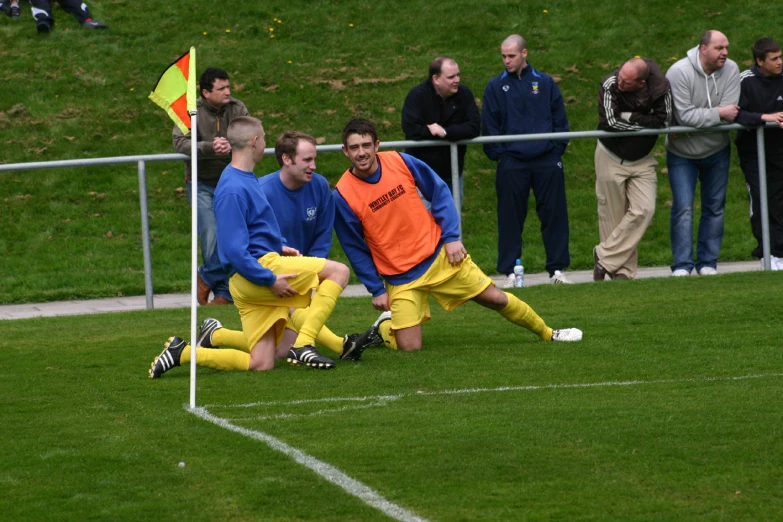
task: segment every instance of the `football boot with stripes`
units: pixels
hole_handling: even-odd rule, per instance
[[[291,348],[288,353],[287,358],[288,362],[295,365],[301,364],[310,367],[318,369],[331,369],[335,367],[335,363],[330,359],[320,355],[313,346],[306,346],[301,348]]]
[[[216,348],[212,342],[212,336],[215,330],[223,327],[221,322],[213,318],[207,318],[202,323],[199,330],[199,335],[197,345],[198,347],[209,348]]]
[[[380,334],[379,329],[380,324],[385,321],[391,319],[391,312],[383,312],[370,328],[363,333],[346,335],[343,342],[343,352],[340,357],[341,360],[357,361],[361,360],[361,356],[363,351],[368,348],[384,344],[384,341]]]
[[[180,365],[180,359],[182,351],[187,345],[186,341],[176,335],[175,337],[169,338],[168,342],[164,344],[164,349],[159,356],[154,359],[149,370],[149,378],[154,379],[159,378],[166,372],[172,368]]]

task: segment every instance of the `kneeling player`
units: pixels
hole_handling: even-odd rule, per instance
[[[334,193],[336,208],[335,231],[355,272],[372,296],[375,309],[392,311],[391,327],[399,350],[419,350],[422,345],[421,323],[430,320],[429,301],[430,294],[445,310],[451,310],[470,300],[498,312],[512,323],[525,327],[546,341],[581,341],[582,331],[575,328],[553,330],[525,303],[512,294],[497,289],[492,280],[473,263],[459,239],[459,217],[447,185],[423,162],[406,154],[394,152],[378,152],[379,146],[375,125],[368,120],[354,119],[347,124],[342,133],[343,150],[353,166],[342,175]],[[431,213],[426,210],[418,191],[431,203]]]

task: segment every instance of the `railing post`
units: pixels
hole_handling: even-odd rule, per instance
[[[458,146],[452,142],[450,145],[451,172],[452,192],[454,201],[459,217],[460,215],[459,226],[459,239],[461,242],[463,238],[462,231],[462,221],[461,216],[462,204],[462,200],[459,188],[460,189],[458,156]]]
[[[770,249],[769,224],[766,173],[766,164],[764,134],[764,126],[757,128],[757,148],[758,168],[759,184],[760,214],[762,234],[763,270],[771,270]]]
[[[148,205],[146,185],[146,169],[144,161],[138,161],[139,195],[141,219],[142,237],[144,264],[145,289],[146,301],[146,309],[150,310],[154,309],[153,296],[152,271],[150,242],[148,212]]]

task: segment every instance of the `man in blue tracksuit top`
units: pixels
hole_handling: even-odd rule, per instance
[[[543,141],[494,143],[484,145],[484,151],[489,159],[497,161],[496,181],[498,226],[498,248],[497,271],[508,276],[507,283],[513,286],[513,268],[517,258],[522,258],[522,233],[526,216],[529,191],[533,189],[546,255],[546,267],[552,283],[571,283],[562,272],[570,263],[568,218],[562,157],[568,142],[564,140],[547,140]],[[534,69],[527,62],[526,40],[518,35],[510,35],[501,44],[501,53],[506,70],[489,82],[483,94],[482,131],[483,136],[567,132],[569,127],[562,96],[552,77]]]

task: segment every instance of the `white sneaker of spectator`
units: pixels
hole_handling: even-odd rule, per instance
[[[573,282],[566,277],[560,270],[556,270],[550,278],[551,284],[573,284]]]
[[[700,269],[698,273],[699,275],[704,276],[713,275],[717,275],[717,271],[714,267],[705,266]]]
[[[503,281],[503,287],[506,288],[513,288],[515,285],[515,274],[511,273],[506,276],[505,277]]]
[[[689,274],[691,273],[687,270],[683,269],[677,269],[672,272],[672,276],[675,277],[683,277],[691,275]]]

